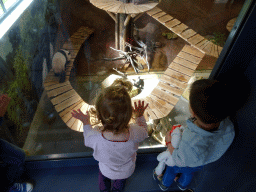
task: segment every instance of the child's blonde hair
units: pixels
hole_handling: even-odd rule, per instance
[[[103,125],[103,130],[101,131],[110,131],[114,133],[115,135],[121,133],[125,132],[128,128],[128,124],[132,116],[133,109],[132,106],[131,102],[131,98],[128,92],[132,90],[132,86],[131,82],[122,80],[123,79],[116,79],[112,85],[108,87],[101,91],[101,93],[97,96],[95,105],[96,109],[91,111],[92,113],[96,114],[97,118],[100,120]]]

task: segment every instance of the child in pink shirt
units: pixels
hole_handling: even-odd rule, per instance
[[[144,101],[135,103],[135,108],[132,107],[131,100],[128,92],[132,87],[132,83],[118,79],[111,86],[104,89],[99,95],[96,100],[96,105],[95,103],[96,110],[90,112],[94,112],[104,127],[95,127],[94,130],[90,124],[90,118],[88,110],[86,115],[79,110],[77,111],[73,111],[72,116],[82,121],[84,125],[84,140],[85,146],[92,148],[94,151],[93,156],[99,163],[99,185],[100,191],[111,191],[111,180],[114,180],[113,184],[112,191],[123,191],[125,185],[126,179],[132,175],[135,169],[136,153],[139,147],[139,143],[148,137],[147,129],[147,125],[143,114],[148,105],[144,106]],[[136,119],[136,124],[128,124],[132,116],[133,112]]]

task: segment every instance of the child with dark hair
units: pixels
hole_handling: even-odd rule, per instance
[[[158,178],[154,171],[153,177],[159,181],[160,181],[159,186],[165,192],[171,185],[174,180],[181,190],[185,190],[192,180],[193,173],[202,169],[204,165],[217,161],[227,150],[233,141],[235,135],[234,126],[229,117],[234,109],[232,104],[231,91],[229,87],[222,83],[215,80],[205,79],[194,81],[191,86],[189,100],[189,107],[191,114],[191,118],[187,120],[187,126],[184,130],[181,140],[178,147],[174,149],[171,142],[171,134],[168,132],[165,139],[167,147],[175,163],[174,167],[167,166],[166,170],[162,178]],[[175,176],[179,173],[181,174],[180,178]]]
[[[84,125],[84,142],[86,146],[93,148],[93,155],[96,160],[99,161],[99,185],[100,191],[111,191],[111,180],[114,180],[113,184],[112,191],[123,191],[125,185],[126,179],[132,175],[135,169],[136,153],[139,146],[139,142],[141,142],[148,137],[147,129],[147,125],[143,114],[148,105],[144,106],[144,101],[135,103],[135,108],[132,108],[131,99],[128,93],[132,88],[132,84],[128,81],[117,79],[111,86],[104,89],[96,99],[96,105],[95,103],[96,110],[91,110],[91,113],[95,113],[97,117],[103,125],[102,127],[95,127],[94,130],[90,124],[90,118],[88,110],[86,115],[79,110],[78,111],[73,111],[72,116],[82,121]],[[136,124],[129,124],[133,113],[136,120]]]

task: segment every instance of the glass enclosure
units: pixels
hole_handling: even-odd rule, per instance
[[[117,78],[126,78],[134,84],[133,90],[130,94],[133,102],[139,99],[150,103],[149,108],[145,115],[147,122],[150,137],[140,144],[140,148],[151,148],[163,147],[165,134],[175,124],[181,124],[186,126],[186,120],[190,116],[188,108],[189,87],[192,82],[201,78],[208,78],[219,56],[233,26],[246,0],[203,0],[172,0],[150,1],[139,4],[118,5],[119,1],[110,1],[105,4],[95,0],[34,0],[8,31],[0,40],[0,86],[1,94],[6,93],[12,98],[0,130],[0,134],[2,138],[24,149],[29,156],[64,154],[68,154],[84,152],[92,152],[92,149],[85,147],[82,129],[82,123],[72,117],[70,112],[74,109],[80,109],[84,112],[94,105],[94,99],[103,88],[108,86]],[[54,71],[66,69],[63,82],[60,76],[56,76]],[[0,7],[0,17],[4,12]],[[7,0],[6,3],[11,2],[16,0]],[[60,48],[65,51],[59,52]]]

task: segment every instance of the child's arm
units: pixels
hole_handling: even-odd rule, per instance
[[[73,110],[73,112],[71,112],[72,116],[73,117],[77,119],[78,119],[83,122],[84,125],[90,125],[90,118],[88,110],[86,113],[86,116],[79,108],[78,111]]]
[[[171,142],[172,138],[171,133],[168,131],[166,136],[165,139],[166,144],[169,151],[172,156],[172,154],[175,148],[173,147]]]
[[[133,110],[134,116],[136,119],[136,124],[137,124],[142,127],[147,131],[147,126],[146,121],[143,115],[144,113],[144,112],[148,106],[148,103],[144,108],[144,102],[143,100],[141,104],[141,102],[139,99],[138,104],[138,106],[136,102],[134,102],[135,109],[134,107]]]

